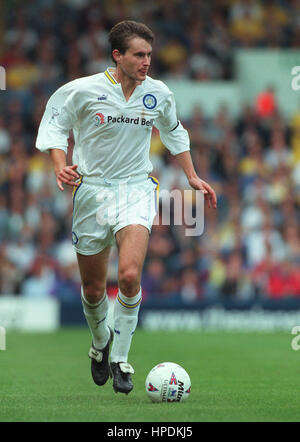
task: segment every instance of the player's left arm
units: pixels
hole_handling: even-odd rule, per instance
[[[183,127],[181,123],[177,118],[175,99],[173,94],[169,89],[161,112],[155,123],[160,132],[160,137],[163,143],[173,156],[175,156],[186,175],[190,185],[193,189],[202,191],[209,207],[217,208],[217,199],[216,194],[212,187],[198,176],[194,168],[190,152],[190,141],[188,132]]]
[[[209,207],[217,208],[217,199],[216,194],[212,187],[208,183],[203,180],[199,178],[194,168],[191,156],[190,151],[186,151],[175,155],[176,160],[177,160],[184,171],[186,175],[190,185],[193,189],[202,191],[207,202]]]
[[[163,143],[174,157],[175,157],[185,173],[186,176],[190,185],[193,189],[202,191],[209,207],[217,208],[217,199],[216,194],[212,187],[198,176],[195,170],[190,153],[190,144],[188,132],[184,129],[179,120],[173,129],[167,129],[162,125],[156,124],[156,125],[160,131],[160,137]]]

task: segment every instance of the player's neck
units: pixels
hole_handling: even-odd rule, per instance
[[[117,82],[120,83],[126,100],[128,101],[137,86],[141,84],[141,81],[136,80],[130,77],[120,69],[117,68],[114,74],[114,76]]]

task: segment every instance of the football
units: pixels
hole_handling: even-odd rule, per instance
[[[151,369],[147,376],[145,384],[146,392],[152,402],[182,402],[189,397],[191,389],[191,382],[188,374],[183,367],[175,363],[169,362],[162,362]]]

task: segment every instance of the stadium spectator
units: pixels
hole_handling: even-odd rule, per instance
[[[265,30],[263,23],[263,12],[260,3],[254,0],[241,0],[233,2],[230,9],[230,29],[233,36],[236,39],[245,47],[257,44],[263,39]]]
[[[143,295],[144,301],[147,299],[147,295],[152,295],[159,296],[160,290],[166,271],[166,267],[163,258],[156,258],[152,258],[148,260],[142,280],[142,284],[144,296]]]
[[[268,86],[266,90],[261,91],[257,96],[255,100],[255,108],[257,113],[259,117],[264,119],[267,118],[271,117],[275,113],[277,109],[277,105],[276,100],[274,88],[272,86]]]

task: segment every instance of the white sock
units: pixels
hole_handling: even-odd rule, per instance
[[[83,311],[85,316],[92,335],[93,343],[96,348],[100,350],[105,347],[110,337],[110,332],[107,323],[108,302],[106,290],[103,298],[96,304],[89,303],[86,299],[84,295],[83,289],[81,289],[81,298],[83,307]]]
[[[138,320],[138,314],[142,298],[140,289],[139,293],[133,297],[126,297],[119,291],[114,304],[114,338],[112,346],[110,358],[111,362],[127,362],[133,334],[136,328]]]

